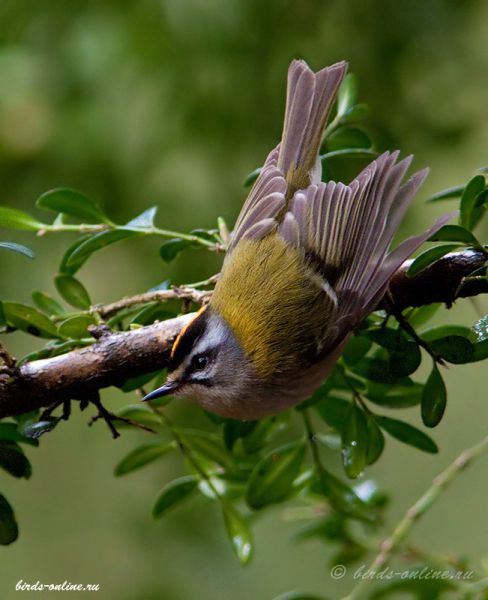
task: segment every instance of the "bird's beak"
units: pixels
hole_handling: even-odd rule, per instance
[[[141,401],[147,401],[167,395],[172,393],[179,387],[179,383],[176,381],[167,381],[164,385],[158,388],[145,396]]]

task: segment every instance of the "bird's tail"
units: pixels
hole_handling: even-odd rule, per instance
[[[306,188],[311,182],[327,118],[341,82],[347,70],[347,62],[338,63],[314,73],[304,61],[294,60],[290,65],[288,72],[287,97],[283,131],[277,166],[285,175],[288,186],[288,197],[290,198],[296,190]]]

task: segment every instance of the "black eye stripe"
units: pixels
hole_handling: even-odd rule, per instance
[[[194,318],[189,324],[180,337],[178,337],[173,347],[172,353],[168,364],[168,368],[170,372],[178,368],[194,346],[197,341],[205,331],[208,319],[208,309],[205,309]]]

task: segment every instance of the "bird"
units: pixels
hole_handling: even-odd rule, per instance
[[[449,220],[450,214],[439,218],[427,231],[403,241],[392,251],[390,245],[407,209],[428,173],[428,169],[421,170],[404,181],[413,156],[400,159],[398,151],[383,153],[365,167],[351,183],[323,181],[319,153],[326,123],[347,70],[347,62],[340,62],[315,72],[302,60],[293,60],[288,69],[285,115],[281,141],[268,155],[236,221],[218,281],[208,304],[202,307],[176,338],[170,354],[166,383],[146,396],[145,401],[168,395],[191,399],[210,412],[229,419],[256,420],[278,413],[307,399],[323,382],[334,367],[354,329],[374,310],[386,292],[391,277],[411,254]]]

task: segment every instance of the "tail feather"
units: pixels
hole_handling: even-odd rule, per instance
[[[283,131],[278,160],[278,168],[284,173],[288,186],[288,197],[290,198],[296,190],[305,188],[312,182],[312,175],[316,162],[327,118],[338,89],[347,69],[347,63],[341,62],[313,73],[304,61],[295,60],[291,63],[288,74],[287,98]]]

